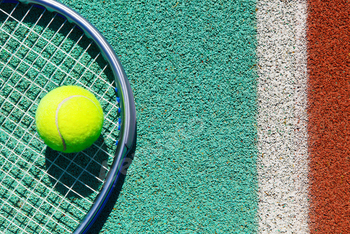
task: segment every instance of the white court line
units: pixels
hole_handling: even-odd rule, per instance
[[[294,178],[295,180],[297,193],[296,200],[298,206],[296,216],[297,222],[299,229],[297,229],[298,233],[309,233],[309,228],[308,224],[309,220],[308,183],[308,176],[309,172],[308,161],[308,138],[307,127],[308,119],[306,106],[307,107],[307,46],[306,33],[307,25],[307,5],[306,0],[300,0],[296,5],[296,12],[295,16],[296,20],[296,63],[295,61],[296,69],[296,82],[294,99],[295,103],[295,107],[294,111],[295,115],[295,127],[297,128],[295,132],[295,144],[296,148],[295,153],[295,169]]]
[[[307,198],[308,186],[307,117],[306,106],[307,102],[306,89],[307,78],[306,69],[306,0],[289,1],[285,0],[258,0],[257,5],[257,29],[258,45],[257,49],[258,65],[258,102],[259,107],[258,120],[258,151],[259,211],[258,210],[259,233],[309,233],[308,224],[308,216],[309,206]]]

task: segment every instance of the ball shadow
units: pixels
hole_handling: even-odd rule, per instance
[[[81,197],[79,196],[85,197],[98,190],[102,183],[106,175],[106,170],[104,165],[107,165],[108,156],[107,152],[107,148],[102,135],[92,146],[85,150],[78,153],[65,153],[59,152],[47,147],[45,152],[46,168],[53,188],[64,196],[68,198]]]

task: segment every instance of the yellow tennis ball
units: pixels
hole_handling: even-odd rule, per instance
[[[93,94],[84,88],[77,86],[62,86],[51,91],[41,99],[36,112],[36,124],[37,130],[40,136],[48,146],[55,150],[67,153],[79,152],[91,146],[100,136],[104,120],[103,111],[99,102]]]

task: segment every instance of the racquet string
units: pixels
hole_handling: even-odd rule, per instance
[[[102,185],[109,168],[112,163],[116,147],[115,142],[118,137],[118,105],[114,85],[114,78],[109,66],[102,57],[96,45],[76,26],[60,15],[34,6],[21,4],[0,4],[0,232],[19,233],[54,233],[73,232],[90,208]],[[72,84],[81,86],[93,92],[100,102],[105,114],[105,121],[101,137],[94,145],[87,150],[76,154],[65,154],[54,151],[46,147],[38,135],[35,128],[35,112],[41,98],[51,90],[59,86]]]

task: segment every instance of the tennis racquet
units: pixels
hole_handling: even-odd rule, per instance
[[[0,1],[0,233],[86,233],[100,213],[110,196],[120,175],[125,173],[132,159],[136,143],[136,113],[133,95],[125,73],[120,62],[109,44],[93,25],[73,10],[53,0],[26,0],[20,1],[8,0]],[[46,146],[37,133],[34,119],[37,106],[42,97],[53,89],[63,85],[78,85],[94,93],[104,110],[105,120],[101,136],[90,148],[75,154],[68,154],[57,152]]]

